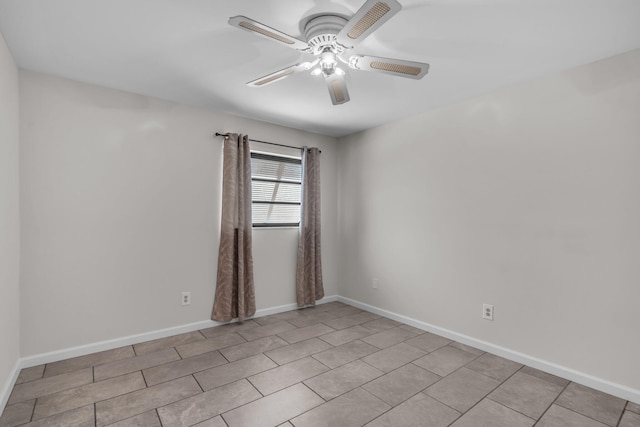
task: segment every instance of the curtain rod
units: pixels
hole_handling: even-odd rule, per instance
[[[249,141],[267,144],[272,145],[289,148],[301,150],[303,149],[302,147],[298,147],[287,145],[276,143],[259,140],[251,139],[249,139]],[[216,132],[214,136],[221,136],[228,137],[229,133],[220,133]],[[323,151],[319,150],[319,154]]]

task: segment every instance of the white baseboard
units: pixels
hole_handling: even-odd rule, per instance
[[[456,341],[534,368],[612,395],[635,403],[640,404],[640,390],[635,389],[615,383],[547,361],[534,357],[503,347],[443,328],[373,306],[346,297],[338,296],[337,300],[344,303],[409,325]]]
[[[9,375],[4,384],[0,390],[0,415],[2,414],[9,398],[14,385],[19,375],[20,371],[20,360],[18,359]]]

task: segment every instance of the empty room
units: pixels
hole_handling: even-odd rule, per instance
[[[640,427],[640,2],[636,0],[110,0],[0,0],[0,426],[287,427]]]

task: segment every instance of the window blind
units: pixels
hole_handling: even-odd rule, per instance
[[[272,227],[299,226],[300,216],[302,172],[301,159],[262,153],[251,152],[252,188],[252,221],[254,227]]]

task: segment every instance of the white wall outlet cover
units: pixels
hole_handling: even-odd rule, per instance
[[[493,320],[494,308],[494,306],[489,304],[483,304],[483,309],[482,318],[488,320]]]
[[[191,301],[191,292],[182,292],[181,295],[181,305],[190,305]]]

